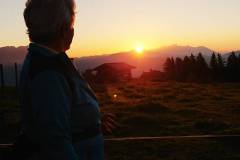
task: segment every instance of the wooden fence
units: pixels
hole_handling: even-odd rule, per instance
[[[0,98],[3,98],[5,85],[4,79],[4,75],[3,66],[4,65],[0,64],[0,73],[1,85],[0,92],[1,94],[0,95],[1,97]]]
[[[5,77],[6,75],[4,71],[4,65],[2,64],[0,64],[0,86],[1,84],[0,89],[0,97],[1,99],[5,98],[5,90],[7,86],[6,83],[6,77]],[[17,63],[15,63],[13,64],[14,72],[14,83],[15,81],[14,87],[17,89],[19,85],[19,68]]]
[[[144,141],[144,142],[148,141],[150,142],[157,141],[161,142],[162,141],[168,141],[175,140],[173,141],[180,140],[194,140],[199,139],[199,140],[203,139],[207,139],[224,140],[238,140],[240,139],[240,135],[191,135],[189,136],[169,136],[151,137],[133,137],[115,138],[108,138],[104,140],[106,144],[126,142]],[[13,146],[13,144],[0,144],[0,160],[3,160],[1,159],[1,155],[3,156],[5,152],[11,153]]]

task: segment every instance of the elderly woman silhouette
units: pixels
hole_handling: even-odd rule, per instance
[[[64,52],[69,49],[74,35],[75,4],[74,0],[27,0],[24,12],[24,17],[28,32],[30,43],[28,50],[29,51],[25,59],[20,78],[20,87],[22,114],[22,133],[29,144],[31,149],[34,153],[31,159],[52,160],[104,160],[104,147],[103,136],[101,130],[102,127],[101,116],[97,99],[87,82],[83,78],[76,70],[68,56]],[[105,129],[112,130],[112,119],[108,114],[108,118],[104,118],[107,124]]]

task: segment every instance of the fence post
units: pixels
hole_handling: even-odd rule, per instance
[[[0,128],[3,129],[6,123],[5,122],[5,115],[4,111],[1,111],[0,109]]]
[[[0,64],[0,70],[1,84],[1,88],[0,92],[1,94],[0,95],[2,99],[4,96],[4,90],[5,86],[4,77],[3,64]]]
[[[17,63],[14,64],[15,68],[15,86],[17,90],[18,88],[18,67]]]

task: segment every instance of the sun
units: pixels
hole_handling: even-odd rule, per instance
[[[140,45],[139,45],[135,47],[135,52],[139,54],[142,54],[144,50],[144,46]]]

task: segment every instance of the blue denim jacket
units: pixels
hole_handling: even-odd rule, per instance
[[[35,143],[39,144],[41,147],[41,155],[43,159],[77,160],[78,158],[72,143],[72,135],[81,135],[85,129],[100,127],[100,115],[99,106],[97,101],[93,94],[90,94],[91,90],[88,84],[79,76],[73,76],[71,77],[74,84],[74,90],[72,90],[66,78],[60,73],[53,70],[46,70],[38,74],[32,79],[29,78],[30,63],[31,55],[34,54],[40,54],[43,56],[55,57],[53,56],[61,56],[63,61],[70,61],[65,53],[56,54],[47,49],[36,44],[30,44],[29,48],[29,52],[26,57],[24,63],[21,73],[20,82],[20,89],[22,112],[22,127],[27,136]]]

